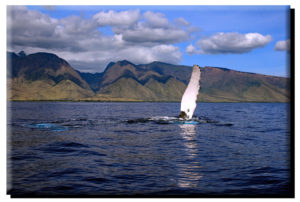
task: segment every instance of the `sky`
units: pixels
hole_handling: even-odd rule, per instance
[[[28,54],[38,52],[46,52],[53,53],[66,60],[76,69],[85,72],[102,72],[110,61],[128,60],[136,64],[144,64],[156,61],[166,62],[172,64],[208,66],[222,67],[240,71],[279,76],[289,76],[288,62],[290,41],[289,34],[289,6],[7,6],[7,51],[19,52],[23,50]]]

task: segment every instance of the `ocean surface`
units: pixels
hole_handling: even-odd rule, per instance
[[[283,103],[198,103],[194,114],[195,118],[189,122],[181,121],[175,118],[179,113],[180,103],[119,103],[75,102],[8,102],[7,165],[7,193],[13,196],[121,196],[189,196],[203,197],[234,196],[287,196],[291,193],[289,104]]]

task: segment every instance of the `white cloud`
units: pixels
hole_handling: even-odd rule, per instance
[[[187,45],[186,52],[191,55],[198,53],[197,52],[197,51],[195,47],[191,44],[188,46]]]
[[[152,48],[155,56],[155,59],[153,60],[152,61],[156,60],[157,61],[167,62],[175,64],[179,63],[181,60],[182,54],[179,49],[179,48],[172,45],[157,45],[159,46],[155,46]],[[151,61],[147,61],[150,62],[152,62]]]
[[[140,18],[140,11],[138,10],[133,10],[123,11],[117,12],[113,10],[109,10],[111,11],[105,12],[103,11],[98,13],[93,16],[93,19],[97,22],[98,26],[129,26],[135,24]]]
[[[187,39],[188,35],[186,32],[180,29],[172,28],[166,28],[168,29],[160,28],[139,27],[138,28],[125,30],[122,34],[123,34],[123,40],[130,42],[139,43],[162,43],[169,44],[179,42],[184,40]]]
[[[122,60],[128,60],[136,64],[142,64],[149,63],[154,61],[158,61],[175,64],[178,64],[181,60],[182,55],[178,47],[170,45],[157,45],[152,47],[136,46],[127,46],[121,49],[117,50],[109,50],[111,51],[103,50],[97,50],[86,52],[79,52],[75,53],[65,52],[56,52],[59,56],[64,58],[69,61],[71,65],[77,66],[81,66],[81,70],[86,71],[90,71],[97,72],[100,67],[105,67],[108,63],[112,61],[114,62]]]
[[[275,50],[278,51],[290,51],[290,39],[286,40],[277,41],[275,45]]]
[[[200,39],[197,43],[199,50],[198,52],[204,54],[216,54],[239,53],[244,53],[252,51],[254,49],[262,47],[268,44],[272,39],[273,38],[269,35],[264,35],[257,33],[252,33],[242,34],[234,32],[229,33],[225,33],[221,32],[211,36],[208,38]]]
[[[118,58],[116,59],[121,60],[126,59],[133,62],[137,64],[141,64],[148,63],[155,61],[160,61],[175,64],[180,63],[182,54],[179,50],[179,48],[171,45],[156,45],[151,47],[135,46],[129,46],[123,49],[118,53]]]
[[[148,44],[150,43],[171,44],[183,41],[189,38],[189,33],[193,33],[186,30],[184,30],[171,24],[165,16],[161,13],[156,13],[148,11],[144,13],[145,21],[139,22],[133,26],[127,29],[115,28],[115,33],[122,34],[123,40],[128,42],[135,43],[139,43]]]
[[[179,17],[181,18],[176,18],[174,21],[175,23],[181,26],[188,26],[191,24],[189,22],[184,19],[185,18]]]
[[[146,20],[147,25],[150,27],[158,28],[167,27],[169,26],[169,22],[167,18],[165,18],[164,14],[160,13],[156,13],[149,11],[148,11],[144,13],[144,16]]]
[[[78,16],[73,16],[75,15],[61,19],[59,22],[60,26],[57,26],[56,29],[57,32],[55,33],[59,34],[58,30],[59,31],[61,31],[61,34],[70,35],[75,35],[85,37],[85,34],[91,35],[94,34],[99,34],[99,33],[95,28],[97,27],[95,22],[93,21],[88,20]]]
[[[52,36],[54,31],[59,21],[48,16],[37,11],[29,11],[26,7],[22,6],[13,6],[15,7],[8,6],[7,13],[8,13],[7,20],[8,27],[7,27],[9,36],[13,34],[16,35],[22,34],[21,35],[30,37],[31,36],[35,35],[40,36],[40,35],[47,36]]]
[[[54,53],[68,61],[73,67],[82,71],[88,71],[101,72],[110,61],[116,61],[125,59],[137,64],[155,61],[161,61],[176,64],[181,61],[182,55],[179,48],[172,44],[174,43],[181,42],[189,38],[190,32],[170,23],[168,19],[161,13],[147,12],[141,14],[139,10],[118,11],[102,11],[97,13],[89,19],[78,16],[70,16],[60,19],[53,18],[39,11],[31,10],[23,6],[8,6],[8,14],[7,18],[8,30],[8,49],[17,52],[23,50],[27,53],[31,53],[39,51]],[[99,28],[105,26],[112,27],[113,35],[104,35]]]

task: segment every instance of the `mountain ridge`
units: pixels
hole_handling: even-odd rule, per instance
[[[36,53],[27,55],[23,52],[17,53],[7,52],[7,56],[8,100],[59,100],[82,101],[174,101],[179,102],[191,76],[192,67],[183,65],[174,65],[157,61],[152,62],[148,64],[135,64],[127,60],[118,61],[109,63],[103,72],[93,73],[81,72],[71,67],[68,62],[54,54],[46,53]],[[289,92],[289,78],[251,73],[232,70],[226,68],[205,66],[201,67],[202,77],[200,83],[201,87],[198,97],[198,101],[203,102],[288,102],[290,97]]]

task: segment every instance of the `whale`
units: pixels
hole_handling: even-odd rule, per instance
[[[193,64],[193,68],[190,80],[186,89],[182,97],[181,102],[180,113],[178,117],[178,118],[186,120],[188,120],[192,119],[193,115],[197,105],[196,100],[197,102],[197,96],[200,88],[201,70],[199,66],[195,64],[194,66]]]

